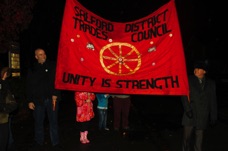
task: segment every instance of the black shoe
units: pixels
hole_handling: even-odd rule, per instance
[[[53,151],[64,151],[64,149],[62,145],[58,144],[54,146],[53,147]]]

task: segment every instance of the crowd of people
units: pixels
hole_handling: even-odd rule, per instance
[[[34,52],[34,56],[36,61],[28,70],[26,81],[26,96],[28,104],[28,108],[33,111],[32,112],[34,120],[34,142],[29,150],[42,150],[44,145],[45,133],[44,127],[45,117],[47,115],[49,126],[49,133],[51,142],[54,150],[59,151],[64,150],[64,149],[60,142],[58,121],[59,103],[61,100],[61,94],[60,90],[55,89],[54,83],[55,81],[55,72],[56,66],[55,62],[48,60],[45,50],[41,48],[37,48]],[[75,103],[77,107],[76,112],[76,121],[79,125],[80,137],[80,141],[82,144],[86,144],[90,142],[88,138],[90,122],[95,115],[93,107],[93,102],[97,97],[98,103],[97,108],[97,112],[99,116],[99,120],[98,124],[99,130],[103,130],[108,131],[107,122],[108,99],[112,96],[108,94],[96,94],[92,92],[75,92]],[[12,135],[11,126],[11,122],[10,113],[17,109],[17,102],[7,103],[6,98],[7,92],[11,90],[7,78],[11,75],[10,70],[7,66],[1,69],[0,90],[0,151],[8,151],[8,149],[13,140]],[[120,120],[120,114],[124,112],[123,116],[124,124],[124,128],[128,128],[128,123],[127,118],[129,110],[127,107],[123,108],[124,104],[119,104],[115,105],[116,111],[121,113],[115,112],[115,120],[118,120],[115,123],[119,124]],[[127,105],[130,107],[130,104]]]
[[[29,68],[26,81],[26,93],[28,104],[28,108],[32,110],[34,121],[34,143],[31,147],[32,149],[41,150],[44,144],[44,124],[46,112],[49,125],[49,132],[50,138],[53,148],[57,151],[64,150],[64,146],[61,145],[59,134],[58,117],[59,107],[59,103],[61,100],[61,94],[60,90],[55,89],[55,72],[56,66],[54,62],[48,60],[44,49],[40,48],[35,50],[34,56],[37,61]],[[190,92],[188,96],[183,96],[182,100],[184,111],[182,123],[183,127],[183,136],[182,151],[189,151],[192,149],[195,151],[202,151],[202,146],[204,131],[207,127],[208,123],[215,124],[217,117],[217,112],[216,89],[215,82],[205,76],[207,70],[205,64],[197,63],[194,67],[194,74],[189,77],[189,84]],[[110,129],[107,124],[109,103],[109,99],[113,99],[113,130],[118,131],[128,131],[130,127],[129,124],[129,116],[131,105],[131,95],[125,94],[109,94],[105,93],[83,92],[76,91],[74,94],[74,99],[76,107],[75,121],[79,126],[79,130],[80,136],[79,140],[82,144],[86,144],[90,143],[89,136],[89,132],[91,121],[95,115],[93,102],[97,99],[98,129],[101,131],[109,131]],[[18,108],[16,101],[10,103],[6,101],[7,96],[11,89],[6,79],[10,76],[10,69],[5,67],[1,70],[0,89],[0,151],[7,151],[10,138],[10,121],[9,114]]]

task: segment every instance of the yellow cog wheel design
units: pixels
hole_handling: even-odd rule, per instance
[[[114,43],[108,44],[101,49],[100,52],[100,62],[104,70],[108,73],[114,75],[118,75],[118,76],[134,74],[140,67],[141,65],[141,55],[137,49],[132,45],[128,43],[116,42]]]

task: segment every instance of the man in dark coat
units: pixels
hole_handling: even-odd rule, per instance
[[[40,151],[44,143],[44,123],[45,115],[47,112],[49,123],[50,129],[49,127],[51,141],[54,148],[59,149],[60,147],[59,142],[60,144],[58,129],[58,115],[59,101],[60,91],[55,89],[54,83],[55,79],[55,70],[56,68],[55,63],[50,61],[46,59],[46,54],[44,50],[40,48],[39,48],[35,50],[35,58],[38,60],[28,72],[27,79],[27,93],[28,105],[29,109],[33,110],[35,135],[35,142],[34,147],[39,149]]]
[[[183,151],[189,151],[192,149],[195,151],[201,151],[202,149],[203,133],[204,131],[207,127],[209,123],[213,124],[216,122],[217,118],[217,109],[216,90],[216,86],[214,81],[205,76],[207,70],[206,69],[206,65],[203,63],[197,63],[194,67],[194,75],[189,76],[189,89],[190,91],[189,96],[184,96],[182,97],[182,101],[184,109],[184,113],[182,121],[183,129],[184,127],[183,134],[183,145],[182,147]],[[192,136],[195,136],[193,140],[195,141],[192,144],[191,141]],[[190,145],[193,144],[193,146]]]

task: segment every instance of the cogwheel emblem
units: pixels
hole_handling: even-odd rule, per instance
[[[130,75],[135,73],[140,68],[141,64],[141,55],[137,49],[132,45],[128,43],[116,42],[114,43],[108,44],[103,47],[100,51],[100,62],[104,70],[108,73],[114,75],[122,76],[125,75]]]

